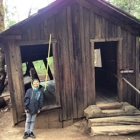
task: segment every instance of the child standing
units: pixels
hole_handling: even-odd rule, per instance
[[[38,113],[40,113],[41,108],[42,110],[43,104],[43,94],[41,90],[39,88],[39,81],[37,79],[33,79],[31,85],[32,83],[32,88],[28,89],[25,95],[24,102],[24,106],[26,114],[25,130],[24,134],[23,139],[25,139],[30,136],[30,137],[35,138],[35,136],[33,132],[34,128],[35,120]]]

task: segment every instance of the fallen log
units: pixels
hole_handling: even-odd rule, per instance
[[[127,103],[124,103],[120,109],[114,109],[102,110],[96,105],[91,105],[87,108],[84,110],[84,115],[86,118],[87,119],[94,118],[107,117],[122,116],[131,116],[140,115],[140,111],[135,107]]]
[[[140,116],[119,116],[117,117],[111,117],[101,118],[89,119],[88,122],[88,127],[99,126],[106,126],[121,125],[140,125]]]
[[[120,109],[122,107],[123,103],[115,102],[111,103],[102,103],[96,104],[97,106],[98,107],[102,110],[106,110],[109,109],[107,110],[112,109]]]
[[[140,132],[140,125],[122,125],[120,126],[101,126],[91,127],[91,136],[102,135],[111,135],[109,136],[113,135],[117,135],[128,134],[133,133]]]

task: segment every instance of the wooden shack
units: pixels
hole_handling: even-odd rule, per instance
[[[139,90],[139,48],[140,26],[140,21],[134,17],[106,2],[101,0],[56,0],[56,1],[44,8],[39,10],[37,13],[22,21],[14,25],[0,34],[0,46],[5,51],[8,77],[8,81],[12,104],[13,124],[20,126],[24,126],[25,117],[23,103],[25,91],[24,81],[22,67],[22,63],[28,62],[32,68],[34,66],[32,61],[41,60],[45,63],[48,52],[49,36],[52,35],[51,50],[51,55],[54,60],[54,75],[51,74],[51,70],[48,71],[50,80],[53,80],[55,87],[55,96],[56,102],[53,104],[45,105],[42,111],[37,118],[36,128],[45,128],[64,127],[72,124],[75,120],[83,117],[85,108],[96,103],[97,89],[105,88],[108,90],[112,91],[112,94],[118,97],[118,101],[126,101],[133,105],[140,107],[140,99],[136,91],[125,82],[124,79],[129,82]],[[101,67],[94,67],[95,59],[95,52],[96,49],[100,51]]]

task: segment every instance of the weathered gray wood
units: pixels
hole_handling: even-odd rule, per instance
[[[121,115],[124,116],[126,115],[131,116],[140,115],[140,111],[135,107],[125,102],[120,109],[116,109],[102,110],[98,107],[96,105],[92,105],[87,108],[84,110],[84,114],[87,119],[92,118],[102,117],[106,117],[121,116]]]
[[[140,46],[139,37],[136,37],[136,88],[139,89],[140,89],[140,81],[139,78],[140,80],[139,73],[139,54]],[[138,107],[139,109],[140,105],[139,106],[140,99],[140,95],[136,94],[136,107]]]
[[[12,104],[12,112],[13,120],[13,124],[16,124],[18,121],[17,116],[17,112],[15,99],[14,94],[14,89],[12,76],[11,69],[12,65],[10,55],[10,49],[9,48],[10,44],[8,41],[5,45],[4,43],[4,48],[3,46],[6,58],[7,70],[8,78],[8,82],[10,94],[10,96]]]
[[[91,42],[91,53],[90,51],[91,59],[91,65],[90,69],[92,73],[91,74],[90,79],[91,77],[90,81],[91,79],[91,88],[90,86],[91,90],[91,101],[94,105],[96,100],[95,97],[96,99],[95,85],[95,72],[94,59],[94,42]]]
[[[81,71],[80,78],[81,84],[82,88],[81,86],[82,92],[81,90],[82,94],[79,95],[78,93],[78,99],[79,103],[78,108],[78,116],[79,118],[83,116],[83,111],[87,106],[87,98],[86,87],[87,89],[86,84],[86,77],[87,79],[86,75],[85,60],[85,55],[86,49],[84,44],[85,42],[84,37],[85,31],[83,30],[84,28],[84,10],[82,5],[80,3],[79,5],[79,18],[80,22],[79,27],[80,30],[79,31],[80,39],[79,37],[80,41],[79,39],[80,43],[79,45],[81,52],[80,57],[82,57],[78,60],[80,60],[79,63],[79,67],[80,69],[79,70]]]
[[[17,45],[21,46],[32,45],[47,44],[49,44],[49,42],[45,40],[34,40],[30,41],[17,41],[16,44]],[[58,42],[54,39],[53,38],[51,42],[53,43],[55,43]]]
[[[89,107],[84,110],[84,115],[87,119],[92,118],[96,117],[94,118],[98,117],[101,117],[102,112],[100,108],[95,105],[90,105]]]
[[[59,76],[58,72],[59,66],[59,61],[57,61],[58,55],[57,48],[58,50],[56,43],[52,43],[53,54],[54,62],[54,71],[55,85],[55,89],[56,99],[56,103],[59,107],[60,103],[60,95],[59,90],[60,92],[59,81]]]
[[[119,116],[117,117],[111,117],[101,118],[89,119],[88,122],[88,127],[99,126],[106,126],[121,125],[140,125],[140,116]]]
[[[131,32],[136,35],[138,35],[138,31],[132,29],[132,27],[125,24],[124,21],[120,22],[119,21],[119,20],[114,17],[115,16],[109,15],[106,11],[102,10],[104,9],[103,7],[101,11],[101,9],[93,4],[94,5],[92,5],[86,1],[84,0],[77,0],[78,2],[88,9],[90,9],[95,13],[102,16],[103,17],[108,20],[112,20],[110,21],[121,26],[125,29],[130,31]],[[94,2],[93,0],[92,2]]]
[[[108,109],[120,109],[122,107],[123,103],[115,102],[111,103],[100,103],[96,104],[97,106],[98,107],[103,110]]]
[[[73,62],[74,61],[73,56],[73,49],[72,45],[73,47],[73,43],[72,28],[72,22],[71,7],[68,7],[67,10],[67,20],[68,36],[68,48],[69,62],[70,74],[69,81],[70,79],[69,83],[71,88],[69,89],[70,95],[69,93],[70,98],[69,99],[73,101],[75,100],[74,95],[74,88],[75,90],[74,81],[75,81],[74,74],[74,67],[70,67],[73,65],[74,65]],[[73,117],[76,116],[76,102],[73,102],[73,104],[71,114],[71,118],[75,118]]]
[[[72,24],[72,33],[74,34],[73,39],[73,46],[71,47],[72,51],[72,55],[71,56],[73,59],[72,65],[73,65],[71,69],[73,68],[73,82],[72,80],[73,84],[73,103],[74,113],[74,117],[77,118],[78,116],[78,107],[76,106],[78,106],[77,102],[78,104],[77,100],[78,88],[77,90],[78,84],[79,84],[77,78],[78,80],[78,71],[79,73],[78,64],[77,55],[76,50],[78,50],[79,42],[79,13],[77,12],[79,9],[79,8],[78,4],[73,4],[71,7],[71,12],[72,10],[71,14],[72,18],[71,16]]]
[[[111,135],[109,136],[114,135],[128,134],[131,133],[140,132],[140,125],[123,125],[119,126],[103,126],[91,127],[91,134],[92,136],[101,135]]]

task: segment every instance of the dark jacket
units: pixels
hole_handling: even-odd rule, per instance
[[[41,110],[43,106],[43,95],[42,91],[38,89],[39,90],[35,91],[31,88],[29,89],[28,89],[25,95],[24,100],[24,107],[27,111],[28,110],[30,111],[27,113],[33,114],[37,114],[38,110]]]

